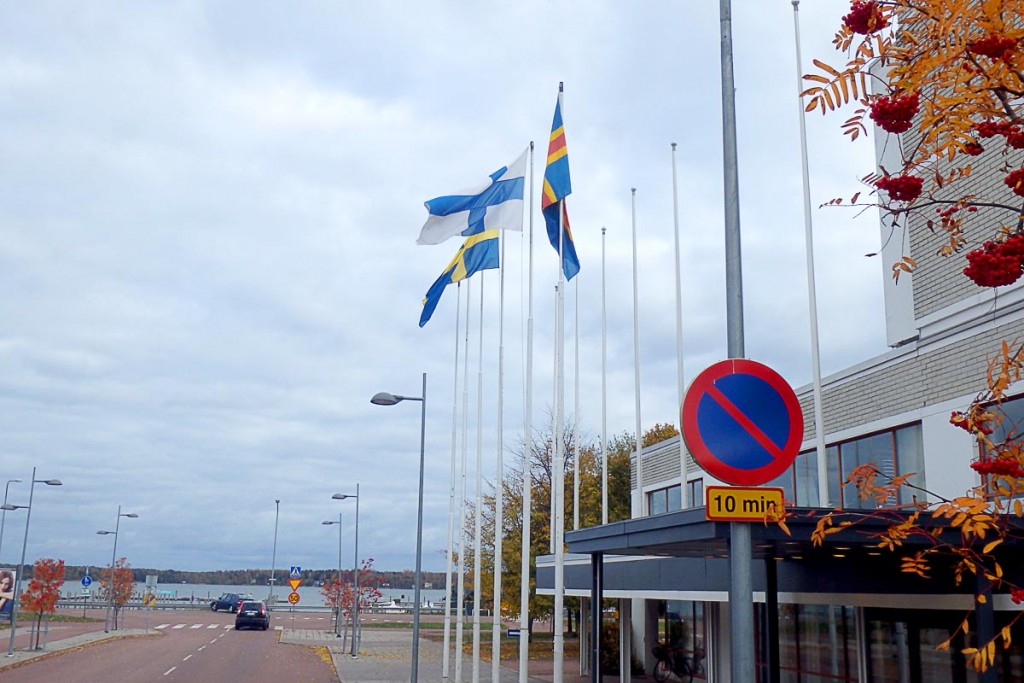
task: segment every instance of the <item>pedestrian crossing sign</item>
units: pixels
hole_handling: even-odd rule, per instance
[[[301,567],[297,566],[291,566],[290,571],[289,578],[297,579],[301,578]]]

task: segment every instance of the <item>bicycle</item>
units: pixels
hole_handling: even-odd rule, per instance
[[[659,683],[664,683],[671,679],[685,683],[692,683],[694,675],[704,679],[706,672],[702,662],[706,654],[700,649],[694,651],[692,657],[685,654],[681,648],[675,648],[659,643],[652,648],[652,654],[658,659],[653,672],[654,679]]]

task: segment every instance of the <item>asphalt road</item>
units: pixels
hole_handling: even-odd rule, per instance
[[[325,661],[315,648],[279,643],[277,627],[287,626],[288,617],[273,617],[269,631],[234,630],[234,614],[180,611],[154,615],[151,623],[152,635],[120,639],[55,654],[3,671],[3,683],[37,683],[41,681],[73,681],[85,683],[235,683],[242,681],[249,683],[278,683],[285,681],[300,683],[338,683],[328,656]]]

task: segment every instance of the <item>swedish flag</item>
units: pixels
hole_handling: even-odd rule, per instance
[[[423,306],[419,326],[423,327],[430,319],[447,285],[463,280],[482,270],[499,268],[499,229],[491,229],[468,237],[440,277],[430,287],[423,300]]]

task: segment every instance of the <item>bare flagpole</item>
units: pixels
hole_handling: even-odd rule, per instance
[[[608,524],[608,479],[607,434],[607,334],[606,311],[606,273],[605,269],[606,239],[606,228],[602,227],[601,231],[602,239],[602,282],[601,297],[602,361],[602,386],[601,413],[602,425],[601,430],[602,456],[602,486],[601,490],[602,524]]]
[[[457,463],[456,459],[457,447],[458,368],[459,352],[459,341],[461,306],[461,280],[457,285],[457,293],[455,335],[454,376],[453,387],[451,449],[450,468],[450,477],[446,564],[445,599],[446,611],[444,619],[444,645],[442,661],[442,677],[448,679],[450,670],[451,605],[452,585],[453,527],[455,520],[456,481]]]
[[[679,218],[676,163],[677,143],[671,143],[672,159],[673,216],[674,220],[676,309],[676,335],[678,404],[681,408],[685,390],[683,344],[682,303]],[[682,510],[690,507],[688,484],[688,464],[685,444],[682,438],[682,425],[680,416],[679,428],[680,468],[681,492],[680,503]]]
[[[481,572],[481,547],[483,494],[482,490],[483,418],[483,321],[484,299],[484,277],[480,278],[480,300],[479,323],[477,388],[477,419],[476,424],[477,442],[474,532],[473,603],[473,642],[472,683],[476,683],[480,680],[481,596],[482,577]]]
[[[459,500],[459,516],[456,521],[458,537],[458,609],[456,623],[456,650],[455,675],[456,683],[462,683],[463,655],[465,587],[465,528],[464,523],[466,511],[467,478],[466,473],[468,445],[468,367],[469,355],[470,307],[472,280],[467,278],[466,315],[466,322],[464,352],[462,431],[461,436],[461,482]]]
[[[519,683],[528,683],[529,643],[529,613],[531,545],[532,493],[532,388],[533,366],[533,226],[534,144],[531,140],[530,147],[530,177],[528,278],[528,309],[526,365],[526,403],[524,411],[524,456],[523,471],[521,557],[520,618],[519,662]]]
[[[580,276],[577,272],[576,281],[574,285],[574,367],[574,406],[573,429],[573,466],[574,472],[573,501],[574,505],[573,516],[573,529],[580,529],[580,442],[579,433],[580,411],[580,373],[579,350],[579,286]]]
[[[804,100],[801,94],[798,100],[801,143],[801,155],[803,190],[806,262],[810,324],[815,434],[819,497],[819,507],[829,507],[828,474],[824,433],[821,377],[819,347],[812,220]],[[799,0],[792,0],[793,9],[797,72],[797,92],[802,93],[801,68],[802,62],[799,23]]]
[[[636,188],[631,188],[632,228],[633,298],[633,326],[635,371],[634,372],[635,396],[635,426],[636,430],[635,447],[637,494],[639,503],[638,516],[645,516],[645,504],[643,492],[642,443],[640,377],[639,313],[638,302],[637,243],[636,208]]]

